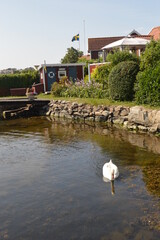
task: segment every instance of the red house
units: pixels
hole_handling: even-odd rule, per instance
[[[51,85],[55,82],[59,82],[59,81],[63,76],[67,76],[69,80],[70,79],[73,79],[71,80],[76,81],[77,79],[81,80],[84,79],[84,69],[85,63],[69,63],[67,64],[42,64],[39,69],[40,73],[40,81],[44,86],[44,92],[50,91],[51,89]]]
[[[97,59],[101,57],[105,58],[104,57],[104,53],[102,49],[105,46],[112,43],[122,39],[126,36],[116,36],[114,37],[108,37],[92,38],[88,38],[88,52],[90,53],[91,59]],[[152,37],[151,33],[148,35],[142,35],[138,32],[135,30],[134,30],[128,34],[129,36],[133,37],[137,37],[141,38],[148,39],[150,40]]]

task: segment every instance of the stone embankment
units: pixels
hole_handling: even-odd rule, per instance
[[[106,122],[122,126],[127,129],[137,131],[155,133],[160,133],[160,110],[149,110],[144,108],[140,106],[129,107],[119,106],[104,106],[102,105],[98,106],[94,106],[80,103],[72,102],[60,100],[54,100],[49,103],[49,107],[46,115],[49,116],[68,119],[82,121],[86,122],[90,121],[95,122]]]

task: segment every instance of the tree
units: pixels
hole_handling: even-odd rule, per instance
[[[152,40],[147,46],[145,51],[141,57],[140,67],[140,71],[137,76],[137,79],[135,85],[135,92],[136,92],[135,96],[137,103],[142,104],[158,105],[159,107],[160,103],[160,40],[156,41]]]
[[[79,56],[80,58],[83,54],[83,52],[75,49],[76,48],[70,47],[72,48],[67,48],[67,52],[65,56],[63,56],[65,57],[61,59],[61,63],[74,63],[78,62]]]
[[[116,100],[125,101],[129,101],[133,100],[134,94],[134,85],[136,78],[136,76],[139,70],[139,65],[136,63],[132,61],[123,61],[125,62],[121,62],[112,68],[111,72],[110,72],[108,81],[109,91],[111,99]]]
[[[160,62],[153,68],[149,66],[146,70],[139,72],[137,76],[137,80],[135,86],[135,96],[137,103],[144,104],[149,104],[155,106],[159,106],[160,104]]]
[[[104,87],[104,86],[108,86],[108,82],[109,70],[110,69],[109,64],[104,64],[106,65],[97,66],[94,71],[91,77],[97,82],[102,83],[103,85],[103,89]]]
[[[159,61],[160,63],[160,40],[158,41],[156,41],[152,40],[146,47],[145,51],[142,55],[141,58],[140,66],[140,70],[142,70],[142,71],[146,69],[148,69],[148,67],[154,67],[156,66]]]
[[[107,56],[106,61],[111,63],[111,67],[113,67],[119,63],[125,61],[133,61],[137,63],[139,63],[139,58],[135,55],[137,54],[131,53],[130,53],[127,49],[123,51],[117,50],[115,50],[114,53],[109,53]]]

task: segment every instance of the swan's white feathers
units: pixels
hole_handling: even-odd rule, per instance
[[[104,177],[110,180],[113,180],[119,176],[119,172],[118,168],[114,163],[113,165],[112,160],[111,160],[107,163],[105,163],[102,170],[103,176]]]

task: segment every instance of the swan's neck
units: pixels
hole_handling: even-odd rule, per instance
[[[112,170],[111,175],[111,180],[114,180],[114,170]]]

